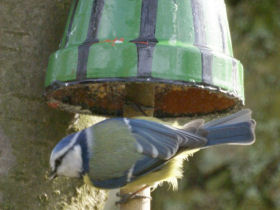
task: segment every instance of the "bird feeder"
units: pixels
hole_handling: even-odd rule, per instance
[[[227,110],[244,105],[243,68],[240,62],[233,57],[232,47],[224,0],[195,0],[173,1],[144,0],[140,1],[122,0],[74,0],[71,7],[64,34],[59,49],[50,56],[45,82],[47,99],[50,106],[68,110],[74,112],[115,116],[122,115],[127,87],[131,84],[152,84],[154,88],[154,117],[174,117],[198,114],[204,114]]]

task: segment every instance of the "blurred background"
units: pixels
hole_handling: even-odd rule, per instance
[[[235,57],[241,61],[244,66],[245,72],[245,81],[246,107],[253,109],[253,117],[257,120],[256,138],[256,142],[253,146],[243,147],[231,146],[205,150],[197,153],[185,163],[185,178],[179,182],[179,188],[178,192],[174,192],[165,185],[154,192],[152,206],[153,210],[220,209],[280,209],[280,144],[280,66],[280,0],[226,0],[229,21]]]

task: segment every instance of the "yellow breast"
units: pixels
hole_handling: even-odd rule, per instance
[[[192,155],[196,152],[200,150],[198,149],[194,149],[196,150],[192,150],[184,152],[176,156],[167,162],[167,163],[164,167],[157,171],[151,173],[139,178],[123,187],[127,191],[135,191],[140,188],[138,187],[141,186],[146,185],[151,186],[154,188],[163,183],[163,182],[167,182],[172,186],[173,190],[176,190],[178,185],[177,183],[177,179],[179,179],[183,177],[183,163],[185,159]]]

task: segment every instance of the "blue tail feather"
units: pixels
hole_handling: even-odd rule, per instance
[[[208,141],[206,145],[205,144],[206,147],[215,145],[224,144],[246,145],[249,145],[254,143],[255,139],[254,130],[255,126],[255,122],[254,120],[250,120],[250,121],[228,124],[216,125],[212,127],[208,127],[204,129],[207,131],[206,137]]]

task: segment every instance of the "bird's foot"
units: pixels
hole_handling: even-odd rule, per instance
[[[123,194],[117,193],[117,196],[120,197],[120,200],[116,202],[116,205],[123,204],[128,202],[133,199],[148,199],[152,200],[152,197],[151,196],[147,196],[135,193],[129,193]]]

